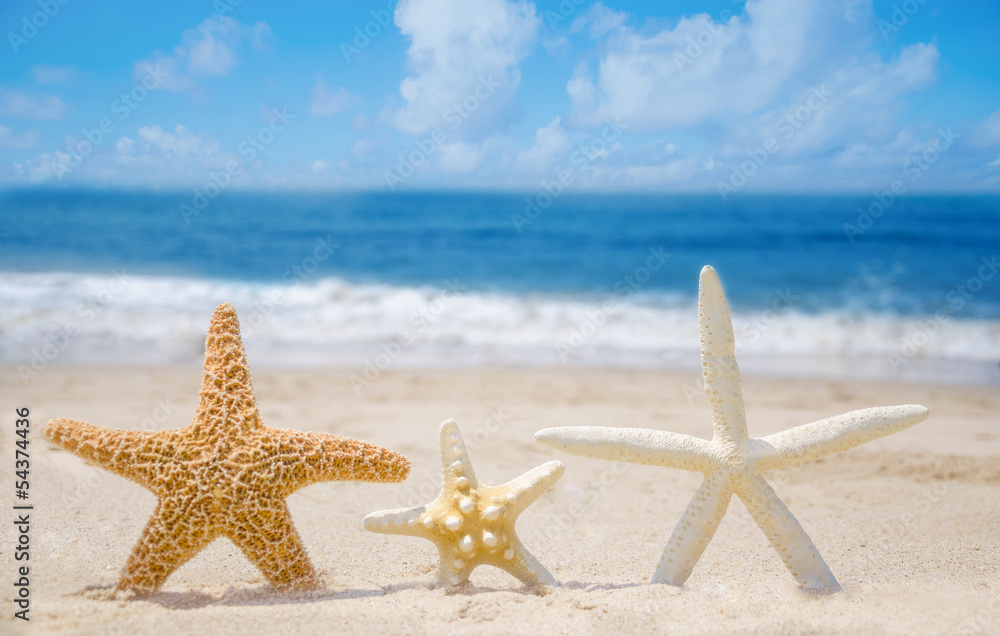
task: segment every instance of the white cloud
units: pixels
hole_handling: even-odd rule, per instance
[[[18,90],[5,89],[0,86],[0,117],[21,118],[37,120],[61,120],[67,111],[67,106],[59,96],[42,94],[34,95]]]
[[[359,112],[352,117],[351,124],[352,129],[359,131],[365,131],[371,126],[371,120],[367,115]]]
[[[177,124],[172,132],[165,131],[158,125],[139,127],[136,132],[136,148],[144,153],[146,158],[164,163],[172,164],[177,168],[181,169],[199,164],[208,168],[220,168],[236,156],[224,151],[219,141],[213,136],[203,133],[194,134],[181,124]]]
[[[377,144],[376,141],[368,137],[364,137],[359,139],[353,143],[350,149],[350,154],[357,157],[362,157],[370,154],[375,148]]]
[[[340,87],[335,91],[331,91],[324,79],[319,78],[310,96],[309,103],[309,111],[311,115],[322,117],[330,117],[348,110],[362,101],[359,96],[355,95]]]
[[[409,63],[416,74],[401,81],[400,93],[407,105],[393,114],[393,122],[406,135],[423,135],[437,127],[443,127],[452,137],[479,140],[504,130],[515,119],[517,91],[521,77],[518,64],[530,51],[536,39],[540,22],[533,4],[524,1],[488,0],[402,0],[396,9],[395,22],[411,42],[408,52]]]
[[[696,158],[688,158],[666,162],[662,164],[646,166],[629,166],[625,169],[621,180],[624,185],[633,185],[659,187],[665,184],[682,184],[692,178],[702,168]]]
[[[121,137],[116,143],[115,147],[119,156],[129,156],[133,154],[135,149],[135,140],[127,137]]]
[[[320,173],[326,172],[330,168],[329,164],[325,161],[321,160],[317,160],[313,162],[312,167],[313,172]]]
[[[69,159],[69,155],[60,151],[53,153],[42,153],[37,158],[13,164],[13,181],[34,184],[50,181],[60,174]]]
[[[155,148],[166,154],[171,154],[178,157],[182,157],[197,152],[202,142],[201,138],[188,131],[183,125],[178,124],[175,128],[173,133],[165,132],[160,125],[145,126],[137,128],[137,137],[146,144],[147,148]]]
[[[444,172],[452,174],[466,174],[475,171],[480,165],[485,155],[485,150],[482,144],[459,142],[448,144],[442,144],[438,149],[439,153],[437,165]]]
[[[851,160],[856,167],[872,166],[877,157],[897,159],[895,152],[906,146],[899,122],[907,93],[925,87],[934,77],[940,53],[934,43],[918,43],[903,49],[895,59],[887,63],[877,56],[850,60],[815,84],[799,88],[787,98],[773,104],[757,116],[733,117],[724,123],[725,139],[718,146],[718,161],[745,161],[749,152],[761,147],[766,139],[774,139],[778,148],[769,159],[771,163],[794,162],[805,156],[831,156],[845,169]],[[860,149],[877,145],[882,150],[867,152]]]
[[[20,150],[33,148],[38,144],[41,138],[41,134],[39,130],[35,129],[30,129],[16,135],[11,128],[6,126],[0,125],[0,150]]]
[[[31,67],[31,71],[37,83],[42,84],[51,84],[64,83],[68,81],[75,75],[77,70],[75,66],[51,66],[43,64],[37,64]]]
[[[13,164],[13,174],[6,177],[15,182],[39,183],[44,182],[77,185],[137,185],[149,187],[201,185],[208,179],[210,171],[221,171],[232,161],[242,162],[239,156],[225,151],[214,136],[204,133],[194,133],[182,125],[176,125],[172,131],[165,131],[159,124],[136,128],[134,137],[124,135],[95,147],[83,138],[65,137],[63,145],[64,150],[41,154]],[[243,176],[232,179],[238,182]]]
[[[977,127],[974,137],[974,141],[977,145],[984,146],[988,146],[1000,144],[1000,108],[991,114],[984,123]],[[996,165],[996,162],[990,164],[991,166]]]
[[[569,136],[561,123],[561,117],[556,116],[547,126],[537,129],[535,137],[535,143],[530,149],[520,151],[517,160],[520,167],[530,171],[546,171],[551,170],[556,161],[566,155],[571,147]]]
[[[601,2],[595,2],[584,15],[574,21],[569,30],[571,33],[583,30],[586,26],[590,26],[590,33],[592,37],[599,38],[623,26],[629,16],[626,12],[613,10],[607,7]]]
[[[826,76],[857,51],[864,49],[866,32],[858,23],[870,18],[870,9],[855,0],[832,2],[824,0],[749,0],[744,15],[719,22],[707,14],[681,18],[674,27],[650,34],[616,24],[606,37],[606,48],[595,73],[582,66],[567,85],[577,123],[593,125],[609,116],[619,116],[636,128],[661,130],[718,121],[730,116],[750,113],[788,96],[788,91]],[[900,69],[918,75],[923,68],[914,63]]]
[[[653,32],[631,28],[615,14],[595,10],[585,14],[580,29],[590,22],[592,33],[607,32],[594,49],[600,59],[594,68],[582,62],[566,86],[572,102],[571,127],[597,127],[607,117],[619,116],[637,142],[651,132],[674,131],[691,151],[683,153],[673,144],[641,147],[606,164],[592,176],[614,187],[631,184],[681,189],[715,184],[756,154],[768,138],[777,141],[765,164],[747,185],[748,190],[790,189],[836,183],[855,188],[896,176],[909,155],[935,133],[924,125],[900,125],[908,94],[934,83],[941,55],[935,41],[902,47],[889,61],[870,51],[867,36],[875,20],[869,1],[750,0],[743,15],[716,20],[706,14],[683,18],[669,28]]]
[[[890,68],[892,76],[898,78],[905,87],[914,89],[925,87],[934,81],[936,74],[936,69],[940,56],[935,42],[927,44],[919,43],[907,47],[902,50],[898,58],[894,60]]]
[[[900,110],[904,107],[903,96],[925,82],[926,75],[917,75],[900,67],[899,60],[887,64],[875,56],[849,62],[829,76],[821,77],[812,85],[797,87],[788,97],[777,100],[754,115],[731,118],[725,122],[726,139],[720,146],[722,156],[751,144],[760,143],[768,136],[777,137],[784,153],[816,151],[845,146],[855,141],[887,141],[899,132],[898,125]],[[921,55],[920,59],[931,66],[936,62],[938,52],[934,46],[914,45],[913,49]]]
[[[242,43],[248,39],[255,48],[262,48],[264,39],[272,33],[266,22],[258,22],[251,26],[247,26],[232,18],[223,16],[212,16],[193,28],[185,30],[181,38],[181,44],[175,46],[171,54],[156,52],[148,59],[139,61],[134,65],[133,76],[136,81],[141,81],[151,67],[160,69],[166,77],[156,88],[188,93],[196,90],[198,80],[229,75],[238,63],[238,52]]]

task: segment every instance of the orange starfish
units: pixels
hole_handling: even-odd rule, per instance
[[[139,483],[157,495],[158,505],[128,561],[116,589],[147,593],[155,592],[173,572],[220,535],[228,538],[256,565],[273,586],[311,588],[320,584],[293,523],[284,498],[299,488],[321,481],[338,480],[397,482],[406,479],[411,464],[405,456],[373,444],[323,433],[266,428],[258,412],[235,309],[226,302],[215,309],[207,339],[200,403],[193,420],[186,428],[156,432],[134,431],[100,427],[68,419],[53,419],[44,430],[48,440],[99,466]]]

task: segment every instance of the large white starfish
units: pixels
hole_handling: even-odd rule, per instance
[[[484,486],[477,480],[458,425],[452,420],[447,420],[440,426],[440,441],[443,481],[440,493],[434,501],[419,507],[374,512],[364,517],[363,526],[369,531],[422,537],[433,542],[438,549],[440,560],[437,587],[451,587],[467,581],[473,569],[479,565],[490,565],[505,570],[528,585],[557,585],[556,580],[526,549],[515,534],[515,525],[518,515],[554,485],[565,471],[560,461],[549,461],[500,486]]]
[[[805,531],[761,475],[761,471],[785,468],[840,452],[913,426],[927,418],[927,408],[917,405],[869,408],[807,424],[759,439],[749,439],[741,390],[741,378],[735,357],[733,331],[726,298],[715,270],[708,265],[701,271],[699,295],[699,317],[704,385],[713,416],[714,434],[711,441],[686,435],[654,430],[607,427],[563,427],[540,430],[534,437],[541,443],[578,455],[702,472],[706,476],[672,533],[651,581],[683,586],[725,515],[733,493],[739,497],[801,587],[811,590],[836,591],[840,587]]]

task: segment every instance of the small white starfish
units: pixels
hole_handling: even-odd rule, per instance
[[[438,549],[440,560],[437,587],[455,586],[467,581],[473,569],[480,565],[490,565],[505,570],[529,586],[538,584],[557,585],[556,579],[524,548],[514,532],[518,515],[554,485],[565,471],[560,461],[549,461],[503,485],[489,486],[480,484],[476,478],[459,428],[453,420],[447,420],[440,426],[440,442],[443,476],[442,488],[437,498],[429,504],[412,508],[381,511],[370,514],[363,519],[364,528],[374,532],[418,536],[432,541]]]
[[[725,515],[733,493],[740,497],[749,512],[802,588],[820,591],[837,591],[839,585],[802,527],[761,475],[761,471],[785,468],[840,452],[913,426],[927,418],[927,408],[917,405],[869,408],[807,424],[756,440],[748,437],[739,370],[735,358],[732,324],[722,287],[715,270],[707,265],[700,274],[699,317],[704,385],[713,416],[714,434],[711,441],[686,435],[654,430],[607,427],[563,427],[540,430],[535,436],[538,442],[578,455],[673,468],[704,473],[705,478],[671,535],[651,581],[683,586]]]

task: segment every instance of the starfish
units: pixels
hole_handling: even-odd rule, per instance
[[[395,452],[369,443],[322,433],[267,428],[258,413],[236,313],[229,303],[217,306],[208,332],[200,403],[192,422],[186,428],[156,432],[113,429],[62,418],[50,420],[44,434],[52,442],[90,462],[149,488],[159,502],[126,564],[116,590],[146,594],[155,592],[174,571],[219,536],[229,538],[276,588],[316,588],[320,583],[294,526],[284,498],[294,491],[312,483],[330,480],[397,482],[407,478],[410,460]]]
[[[654,430],[607,427],[565,427],[540,430],[535,437],[539,442],[578,455],[700,472],[706,476],[672,533],[651,581],[682,586],[710,541],[727,510],[733,494],[739,497],[802,589],[836,592],[840,586],[806,533],[760,472],[786,468],[840,452],[913,426],[927,418],[927,408],[917,405],[868,408],[800,426],[759,439],[749,439],[741,390],[741,378],[735,357],[732,323],[722,287],[715,270],[707,265],[700,274],[699,315],[703,379],[713,418],[714,433],[711,441],[686,435]]]
[[[452,587],[467,581],[473,569],[480,565],[490,565],[504,570],[530,586],[539,584],[557,585],[556,580],[522,545],[515,533],[515,525],[518,515],[554,485],[565,471],[560,461],[549,461],[500,486],[487,486],[479,483],[474,472],[458,425],[452,420],[447,420],[440,426],[440,442],[443,476],[442,488],[438,496],[429,504],[412,508],[381,511],[370,514],[363,519],[364,528],[373,532],[417,536],[433,541],[441,559],[436,587]]]

